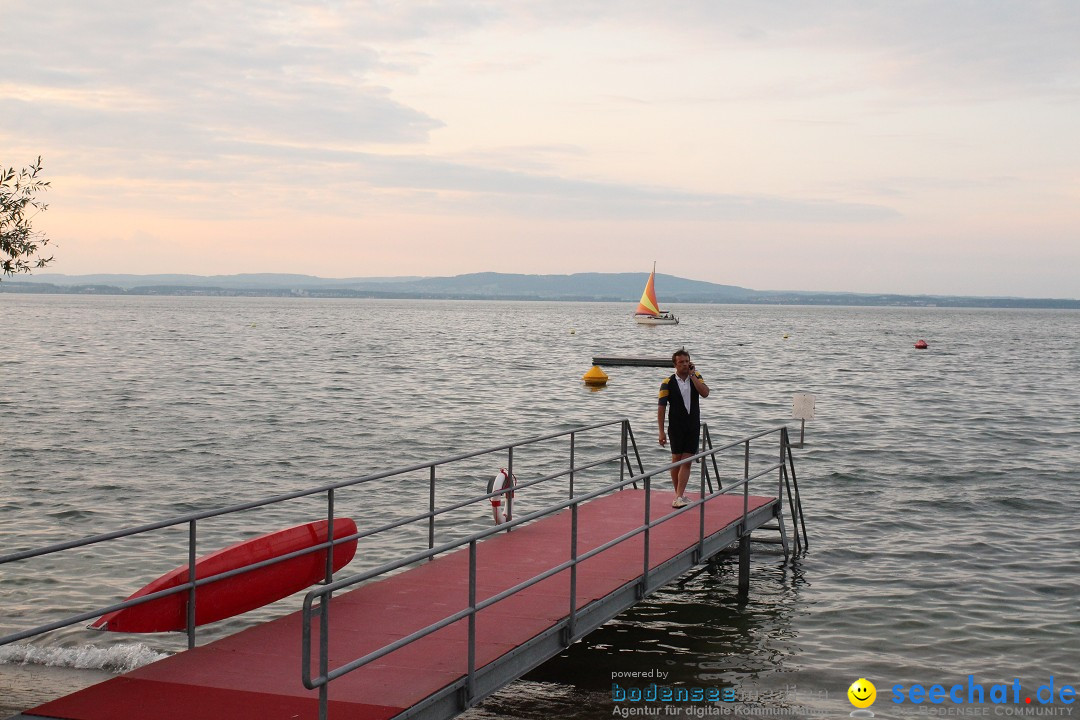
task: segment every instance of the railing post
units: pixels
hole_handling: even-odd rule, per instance
[[[788,460],[794,492],[789,494],[794,496],[797,509],[798,509],[799,521],[802,527],[802,532],[803,548],[808,550],[808,536],[806,531],[805,522],[794,464],[793,457],[790,444],[788,445]]]
[[[570,553],[572,564],[570,570],[570,604],[566,642],[567,646],[572,643],[576,634],[576,610],[577,576],[578,564],[577,559],[578,513],[578,503],[575,502],[571,507],[571,524]]]
[[[514,475],[513,468],[513,445],[508,450],[508,477],[512,487]],[[512,516],[513,493],[507,493],[504,497],[506,498],[507,510],[506,515],[508,519],[513,517]],[[506,532],[512,532],[512,527],[507,527]]]
[[[643,541],[643,576],[641,585],[639,589],[639,598],[645,595],[648,585],[650,565],[650,543],[651,521],[651,485],[652,475],[646,475],[644,482],[645,497],[644,510],[644,525],[645,527]]]
[[[720,475],[715,452],[710,457],[713,467],[714,474],[716,477],[717,485],[716,489],[718,490],[722,489],[722,483],[720,479]],[[703,423],[703,437],[710,450],[714,449],[707,423]],[[708,481],[709,493],[713,492],[712,484],[707,475],[706,477]]]
[[[475,655],[476,633],[476,589],[477,559],[477,540],[471,540],[469,546],[469,595],[468,599],[470,611],[468,626],[468,656],[466,692],[466,704],[471,705],[472,700],[475,696]]]
[[[750,471],[750,441],[746,440],[744,446],[745,446],[744,455],[744,476],[743,480],[744,496],[743,515],[742,532],[745,533],[747,523],[748,505],[748,491]]]
[[[319,689],[319,712],[320,720],[328,720],[328,704],[329,682],[327,678],[329,671],[329,611],[332,592],[327,592],[320,600],[320,676],[325,680]],[[327,531],[328,539],[332,537],[334,506],[334,491],[331,487],[327,492],[327,507],[328,527]],[[332,552],[333,548],[332,544],[327,553],[327,583],[332,582]]]
[[[644,470],[643,466],[629,419],[624,420],[630,445],[633,447],[638,464],[640,474],[644,474]],[[633,478],[633,471],[632,464],[629,463],[629,459],[627,456],[627,463],[628,463],[631,475]],[[637,482],[633,480],[632,487],[637,490]]]
[[[624,419],[621,424],[620,455],[620,474],[619,478],[620,484],[620,491],[624,489],[623,482],[625,478],[625,471],[626,467],[629,463],[627,442],[628,438],[628,420]]]
[[[189,521],[189,546],[188,551],[189,581],[192,585],[189,591],[186,618],[186,628],[188,649],[194,649],[196,642],[195,638],[197,593],[197,589],[194,584],[197,578],[196,567],[196,545],[197,539],[196,520]]]
[[[705,501],[706,495],[705,490],[707,471],[707,464],[703,459],[701,463],[700,478],[700,496],[701,502],[699,516],[699,528],[698,562],[701,562],[704,556],[705,515]]]
[[[334,491],[332,488],[327,491],[327,539],[329,546],[327,549],[325,567],[325,582],[328,584],[333,582],[333,566],[334,546],[333,542],[334,538]]]
[[[784,467],[786,459],[785,455],[787,442],[787,433],[786,427],[781,429],[780,436],[780,451],[779,464],[777,497],[781,500],[781,505],[783,498],[784,472]]]
[[[570,461],[569,484],[569,499],[573,499],[575,490],[574,486],[575,472],[574,474],[575,460],[575,432],[570,432]]]
[[[790,438],[785,426],[781,431],[780,456],[780,491],[787,489],[787,497],[793,525],[794,553],[800,553],[802,545],[798,525],[799,518],[796,511],[795,500],[791,487],[791,482],[787,470],[787,459],[790,455]],[[783,495],[777,495],[780,499],[780,507],[782,511]],[[783,531],[781,539],[784,540]],[[787,548],[785,542],[785,553]]]
[[[430,468],[429,487],[429,510],[428,533],[429,549],[434,548],[435,532],[435,489],[436,467],[433,463]],[[429,561],[435,559],[432,556]]]
[[[743,509],[742,522],[740,527],[739,550],[739,567],[738,596],[742,601],[747,598],[749,589],[750,534],[747,530],[748,526],[747,519],[748,511],[750,452],[750,440],[746,439],[744,449]]]
[[[319,720],[329,720],[330,708],[330,695],[329,678],[325,677],[329,674],[329,640],[326,636],[328,623],[324,621],[326,617],[326,602],[329,598],[324,595],[319,601],[319,676],[323,682],[319,687]]]

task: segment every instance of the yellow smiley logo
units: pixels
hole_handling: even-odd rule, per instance
[[[848,697],[853,706],[857,708],[868,708],[876,701],[876,689],[874,685],[863,677],[852,683],[848,690]]]

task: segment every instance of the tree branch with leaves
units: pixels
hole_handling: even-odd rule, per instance
[[[18,170],[0,167],[0,264],[4,275],[9,276],[43,267],[53,260],[53,256],[43,257],[40,253],[41,249],[50,244],[50,239],[40,232],[35,232],[32,227],[32,219],[49,207],[36,197],[49,188],[50,183],[40,179],[42,161],[40,155],[36,162],[25,168]]]

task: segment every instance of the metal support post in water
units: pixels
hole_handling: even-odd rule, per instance
[[[739,568],[738,595],[740,599],[744,600],[748,597],[750,577],[750,534],[744,532],[739,541]]]
[[[196,597],[197,589],[194,585],[196,578],[196,520],[189,521],[189,549],[188,553],[189,571],[189,581],[192,585],[188,595],[186,631],[187,635],[188,649],[193,649],[195,645]]]

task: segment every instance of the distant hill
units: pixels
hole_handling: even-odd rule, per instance
[[[90,285],[111,286],[125,290],[139,287],[156,286],[208,287],[242,289],[288,289],[310,287],[335,287],[376,286],[386,283],[414,281],[424,279],[420,277],[380,277],[337,279],[330,279],[307,275],[263,273],[205,276],[182,274],[153,274],[147,275],[115,274],[70,275],[54,273],[42,273],[11,278],[12,282],[36,282],[53,284],[57,286]]]
[[[648,277],[648,273],[581,273],[569,275],[533,275],[486,272],[446,277],[432,277],[393,283],[395,289],[414,293],[460,296],[478,296],[498,298],[572,299],[621,301],[639,300]],[[663,302],[706,302],[731,301],[752,296],[754,291],[739,287],[686,279],[668,275],[657,274],[655,282]]]
[[[70,275],[47,273],[0,280],[0,293],[58,293],[148,295],[279,296],[460,299],[553,300],[635,302],[640,298],[648,273],[580,273],[568,275],[535,275],[486,272],[444,277],[376,277],[326,278],[295,274],[248,274],[205,276],[173,274],[143,275],[104,274],[92,275]],[[1080,309],[1080,300],[994,297],[945,296],[785,291],[762,291],[659,274],[656,278],[657,293],[663,307],[680,303],[740,303],[761,304],[1049,308]]]
[[[541,299],[564,299],[626,301],[638,299],[648,277],[648,273],[582,273],[570,275],[533,275],[486,272],[446,277],[325,278],[294,274],[248,274],[213,276],[179,275],[68,275],[49,273],[14,278],[0,285],[27,283],[51,285],[62,290],[111,287],[128,292],[141,293],[150,288],[163,293],[170,287],[189,292],[200,288],[209,289],[264,292],[275,295],[297,291],[320,294],[337,291],[352,291],[347,294],[368,294],[409,296]],[[753,296],[754,290],[657,274],[656,284],[662,290],[664,302],[705,302],[728,301]]]

